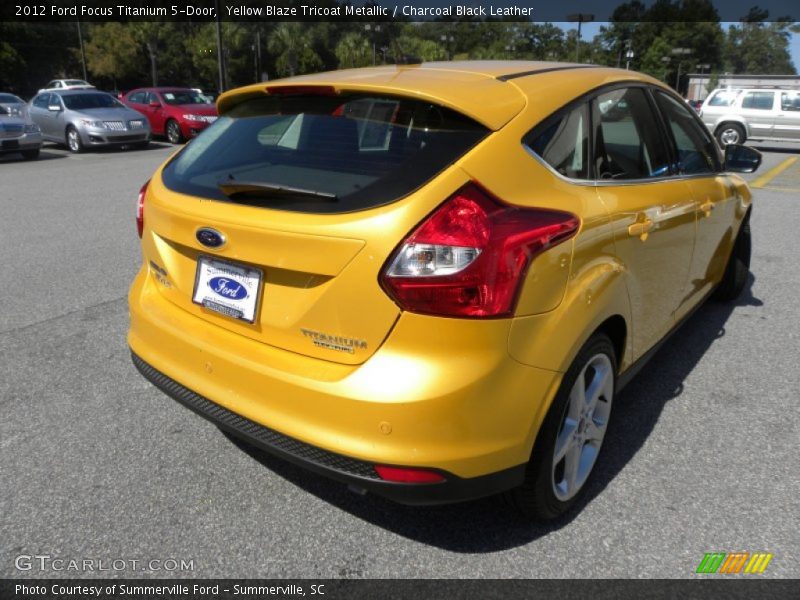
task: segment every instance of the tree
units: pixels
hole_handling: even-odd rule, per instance
[[[313,38],[308,33],[308,25],[295,22],[282,22],[272,31],[267,44],[268,50],[275,56],[275,67],[280,76],[287,76],[317,71],[323,66],[323,62],[313,48]]]
[[[795,74],[796,70],[789,52],[789,44],[793,27],[792,22],[786,17],[770,23],[765,22],[769,15],[768,11],[753,7],[741,20],[739,25],[729,26],[725,47],[725,69],[733,73],[766,74]]]
[[[366,38],[357,32],[351,32],[344,35],[336,46],[335,52],[340,68],[351,68],[367,66],[372,64],[372,51],[369,43]]]
[[[101,24],[95,24],[91,26],[85,48],[87,64],[87,68],[92,75],[111,79],[116,89],[118,80],[137,74],[142,59],[136,40],[128,27],[120,23],[114,21]]]

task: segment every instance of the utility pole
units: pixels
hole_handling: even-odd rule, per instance
[[[219,93],[224,92],[226,87],[226,78],[223,47],[222,43],[221,16],[219,0],[215,0],[216,22],[217,52],[219,77],[218,88],[219,86]]]
[[[85,50],[83,41],[80,21],[76,21],[77,25],[77,29],[81,56],[82,67],[83,77],[84,81],[88,81],[88,76],[86,62]]]
[[[260,30],[257,30],[256,35],[256,81],[261,81],[261,68],[262,63],[261,48],[261,39]]]
[[[578,13],[567,15],[566,19],[569,22],[578,22],[575,58],[575,63],[579,62],[581,35],[581,26],[583,22],[590,22],[594,20],[595,16],[594,14]]]

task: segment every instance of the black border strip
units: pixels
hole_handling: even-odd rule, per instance
[[[569,65],[565,66],[551,67],[542,69],[519,72],[496,77],[497,80],[505,82],[514,79],[528,76],[560,71],[579,69],[596,68],[611,68],[609,67],[604,67],[597,65]]]

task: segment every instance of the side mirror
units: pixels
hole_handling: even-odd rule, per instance
[[[724,169],[729,172],[752,173],[758,169],[762,161],[762,154],[758,151],[750,147],[738,144],[730,144],[725,147],[724,165]]]
[[[159,102],[157,101],[152,101],[148,103],[151,108],[158,108],[161,106]]]
[[[49,111],[54,112],[60,112],[62,109],[60,105],[49,105],[48,108]]]

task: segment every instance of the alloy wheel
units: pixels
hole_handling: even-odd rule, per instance
[[[720,133],[720,139],[724,145],[737,144],[740,140],[740,135],[738,130],[734,128],[727,128]]]
[[[555,443],[552,465],[552,484],[555,497],[562,501],[566,501],[574,497],[584,485],[593,468],[602,445],[610,415],[614,389],[614,379],[613,368],[610,358],[605,354],[601,353],[593,356],[583,367],[570,392]]]
[[[182,135],[178,124],[174,121],[169,121],[167,128],[167,136],[170,143],[177,144],[181,142]]]
[[[74,129],[69,129],[67,136],[67,141],[69,148],[72,152],[79,152],[81,147],[78,131]]]

